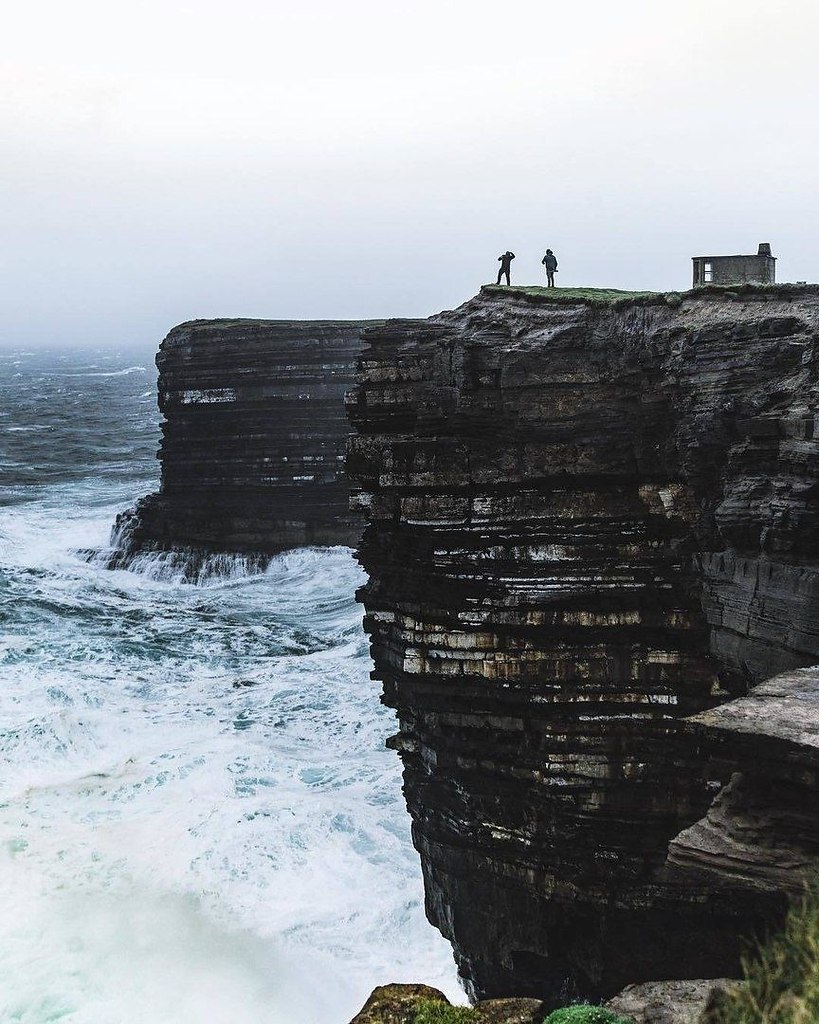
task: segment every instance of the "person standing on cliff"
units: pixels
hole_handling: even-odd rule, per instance
[[[498,273],[497,284],[501,285],[501,279],[505,274],[508,287],[510,284],[510,273],[511,261],[515,258],[515,254],[508,250],[497,258],[501,265]]]
[[[548,248],[542,262],[546,270],[547,282],[547,287],[555,287],[554,274],[557,270],[558,262],[552,250]]]

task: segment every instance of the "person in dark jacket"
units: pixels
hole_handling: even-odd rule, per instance
[[[506,276],[507,287],[510,285],[510,273],[511,261],[515,258],[515,254],[508,250],[503,254],[497,258],[501,265],[498,273],[497,284],[500,285],[502,276]]]
[[[558,262],[552,250],[548,248],[542,262],[546,270],[547,282],[547,287],[555,287],[554,274],[557,270]]]

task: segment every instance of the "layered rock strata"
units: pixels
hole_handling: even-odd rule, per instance
[[[819,290],[781,287],[605,299],[488,288],[462,308],[424,321],[393,321],[369,331],[349,412],[357,433],[349,448],[348,472],[361,489],[354,502],[369,518],[359,554],[370,580],[361,592],[377,675],[400,729],[392,744],[404,758],[406,795],[424,871],[428,916],[452,942],[461,971],[475,995],[532,994],[556,1006],[576,994],[596,999],[640,980],[733,974],[738,966],[739,938],[777,918],[782,898],[758,901],[666,861],[671,841],[701,819],[737,766],[718,765],[686,722],[774,673],[819,661],[815,412]]]
[[[143,499],[117,522],[113,564],[127,564],[134,554],[148,550],[184,549],[195,564],[197,553],[228,552],[252,553],[261,558],[284,549],[307,544],[355,544],[359,534],[358,522],[349,510],[348,489],[343,464],[348,427],[344,413],[344,393],[352,385],[362,329],[373,322],[226,320],[199,320],[173,328],[161,344],[157,358],[159,407],[164,416],[160,452],[161,490]]]
[[[695,888],[730,892],[734,905],[742,898],[749,907],[766,903],[779,906],[783,894],[799,897],[807,880],[819,877],[819,668],[813,667],[779,675],[756,686],[749,695],[693,716],[683,726],[701,756],[709,760],[712,772],[728,780],[703,818],[671,841],[667,863],[667,877]]]

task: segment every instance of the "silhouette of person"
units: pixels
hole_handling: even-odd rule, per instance
[[[505,274],[507,285],[508,287],[510,284],[510,271],[511,261],[515,258],[515,254],[508,250],[498,258],[500,265],[496,284],[501,285],[501,279]]]
[[[547,282],[547,287],[555,287],[554,274],[557,270],[558,262],[552,250],[548,248],[542,262],[546,270]]]

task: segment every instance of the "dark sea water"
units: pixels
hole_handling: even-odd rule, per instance
[[[396,980],[426,981],[459,997],[449,947],[424,920],[419,868],[400,791],[400,764],[382,745],[395,726],[392,713],[380,706],[353,592],[362,576],[348,549],[307,549],[281,555],[263,575],[248,574],[239,560],[201,586],[182,583],[172,565],[147,559],[132,572],[110,571],[81,556],[82,549],[105,548],[115,514],[157,485],[158,420],[152,351],[0,351],[0,1022],[92,1024],[345,1024],[374,985]]]

